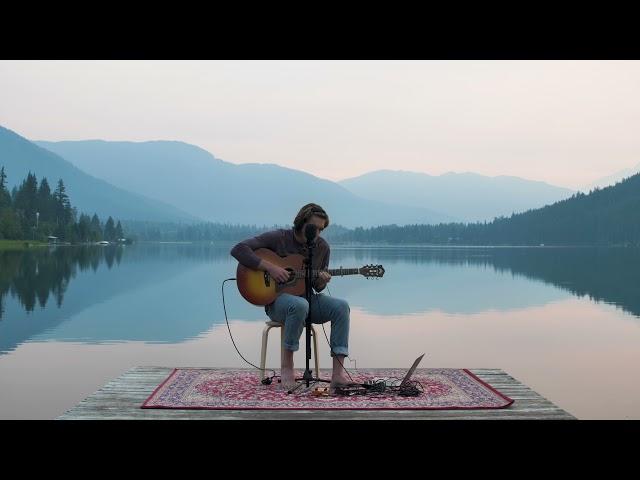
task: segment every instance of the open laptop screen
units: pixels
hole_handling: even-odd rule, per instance
[[[424,356],[425,355],[424,353],[416,359],[411,367],[405,376],[400,384],[400,386],[402,386],[406,384],[410,379],[418,365]]]

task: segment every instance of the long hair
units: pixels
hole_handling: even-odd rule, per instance
[[[328,215],[323,208],[318,205],[314,203],[309,203],[302,207],[296,216],[294,220],[294,229],[298,232],[300,232],[303,226],[311,217],[315,215],[325,220],[325,228],[329,226],[330,221]]]

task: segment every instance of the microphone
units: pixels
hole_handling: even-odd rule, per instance
[[[308,246],[315,242],[314,241],[316,237],[317,229],[318,227],[314,224],[307,224],[305,228],[305,235],[307,242]]]

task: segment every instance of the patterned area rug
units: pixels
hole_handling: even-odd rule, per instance
[[[160,384],[140,408],[195,409],[216,409],[241,410],[245,409],[328,410],[381,410],[398,409],[402,410],[459,409],[493,409],[509,407],[514,401],[481,380],[467,369],[417,369],[411,380],[420,382],[424,391],[419,396],[409,397],[388,394],[320,397],[312,395],[312,389],[305,390],[304,386],[290,395],[277,381],[270,385],[262,385],[256,370],[202,369],[179,368],[174,370],[164,382]],[[353,381],[361,383],[373,377],[404,377],[407,369],[385,369],[365,370],[359,369],[357,375],[352,374]],[[330,373],[321,372],[321,378],[330,379]],[[303,372],[297,370],[296,378],[301,377]],[[316,386],[329,386],[325,382]]]

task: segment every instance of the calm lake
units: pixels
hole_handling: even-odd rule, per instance
[[[330,268],[381,264],[386,270],[384,278],[367,280],[362,276],[333,277],[328,287],[331,295],[349,300],[351,308],[350,360],[345,363],[348,369],[375,367],[409,367],[418,354],[427,353],[419,367],[500,368],[580,419],[640,419],[640,250],[629,248],[456,248],[413,246],[375,247],[332,246]],[[229,255],[230,245],[178,244],[140,244],[114,247],[62,247],[24,252],[0,252],[0,419],[54,419],[127,370],[138,365],[178,367],[249,367],[237,354],[230,339],[223,311],[221,286],[224,279],[235,276],[237,262]],[[258,365],[265,317],[263,308],[251,305],[240,296],[234,281],[225,283],[225,301],[232,334],[241,354]],[[279,332],[273,331],[266,366],[279,367]],[[332,366],[327,341],[318,326],[322,369]],[[295,359],[297,369],[304,369],[304,335]]]

